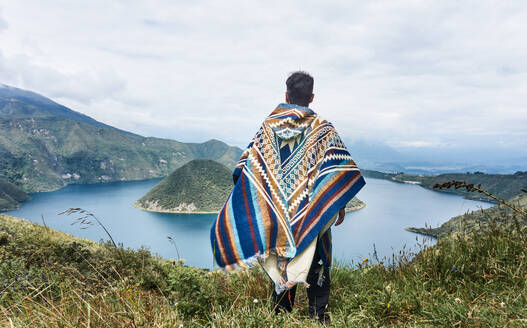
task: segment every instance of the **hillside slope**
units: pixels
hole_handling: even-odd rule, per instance
[[[306,288],[300,284],[294,312],[274,315],[269,278],[259,267],[227,275],[219,270],[211,271],[182,265],[178,262],[155,258],[147,249],[130,250],[79,238],[23,220],[0,214],[0,327],[273,327],[298,328],[319,326],[308,316],[306,297],[302,297]],[[408,254],[394,255],[395,263],[377,263],[367,259],[354,267],[338,264],[332,267],[330,272],[332,293],[328,310],[334,327],[525,327],[527,319],[526,275],[527,237],[525,229],[518,231],[499,230],[488,234],[473,234],[465,238],[445,239],[438,244],[422,250],[410,261]]]
[[[30,199],[30,197],[18,187],[10,183],[6,180],[0,178],[0,212],[3,211],[13,210],[18,208],[19,203]]]
[[[519,216],[509,208],[503,205],[496,205],[486,209],[482,209],[454,217],[444,223],[440,227],[434,228],[420,228],[412,227],[405,230],[441,238],[447,237],[448,235],[462,232],[471,233],[475,231],[487,230],[491,224],[496,224],[504,226],[515,224],[513,217],[515,217],[519,224],[523,226],[527,226],[527,217]],[[512,198],[509,202],[521,209],[527,210],[527,194],[523,194]]]
[[[84,115],[71,110],[37,94],[16,88],[1,86],[0,91],[0,176],[28,192],[52,191],[71,183],[89,183],[128,180],[137,180],[165,176],[192,159],[199,158],[214,159],[229,167],[233,167],[241,154],[241,149],[229,146],[220,141],[212,140],[202,143],[184,143],[172,140],[148,137],[144,137],[108,126]]]
[[[422,187],[442,192],[453,193],[463,196],[468,199],[480,200],[494,202],[491,198],[479,193],[469,193],[463,189],[446,189],[438,190],[433,188],[434,185],[454,180],[463,181],[476,185],[481,184],[481,187],[500,198],[507,200],[520,194],[522,189],[527,189],[527,171],[522,172],[520,171],[513,174],[485,174],[480,172],[470,173],[456,173],[442,174],[434,176],[422,176],[410,175],[402,173],[386,173],[375,171],[365,170],[361,170],[366,177],[369,177],[405,183],[413,183],[420,184]]]
[[[134,204],[139,208],[152,211],[176,213],[218,212],[228,197],[233,187],[232,175],[229,169],[216,161],[203,159],[193,160],[176,170],[155,186],[144,196]]]

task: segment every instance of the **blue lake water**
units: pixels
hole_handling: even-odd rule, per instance
[[[78,207],[88,210],[99,218],[111,233],[116,242],[123,243],[125,247],[137,248],[144,246],[165,258],[177,258],[176,248],[166,239],[168,235],[174,239],[180,254],[187,264],[207,268],[213,268],[213,259],[210,247],[209,234],[215,215],[171,214],[146,212],[133,207],[133,202],[141,197],[160,180],[153,180],[86,185],[72,185],[54,192],[31,194],[32,200],[23,204],[19,210],[6,212],[6,214],[42,224],[41,214],[48,226],[81,237],[97,241],[108,238],[99,226],[92,226],[87,229],[82,229],[77,225],[70,225],[77,216],[56,215],[60,212],[73,207]],[[430,239],[404,230],[408,226],[422,227],[426,225],[435,227],[452,217],[469,211],[492,206],[489,203],[467,200],[459,196],[431,191],[416,185],[404,184],[370,178],[366,178],[367,183],[357,196],[367,204],[365,208],[355,212],[347,213],[345,221],[339,226],[333,228],[333,253],[335,258],[342,262],[360,261],[365,257],[371,257],[375,245],[379,258],[389,257],[403,249],[415,249],[424,242],[433,243]]]

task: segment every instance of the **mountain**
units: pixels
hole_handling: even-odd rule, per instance
[[[19,188],[6,180],[0,178],[0,211],[4,211],[18,209],[19,203],[31,199],[28,195]]]
[[[401,146],[390,146],[383,142],[379,141],[359,139],[354,141],[345,138],[345,143],[349,146],[352,156],[361,168],[386,172],[405,172],[410,174],[435,175],[454,172],[459,173],[478,171],[497,174],[511,174],[517,171],[524,170],[527,165],[527,149],[521,148],[495,148],[479,145],[438,146],[407,147]]]
[[[139,208],[152,211],[161,212],[177,213],[218,212],[226,201],[233,187],[232,175],[231,170],[216,161],[203,159],[193,160],[176,170],[155,186],[143,197],[137,201],[134,205]]]
[[[475,192],[468,192],[464,189],[433,189],[435,185],[454,180],[463,181],[476,185],[481,184],[481,187],[497,197],[507,200],[521,193],[521,189],[527,189],[527,171],[519,171],[513,174],[485,174],[481,172],[468,173],[456,173],[442,174],[433,176],[415,175],[400,173],[386,173],[368,170],[360,170],[367,177],[382,179],[398,182],[418,184],[425,188],[433,190],[461,195],[468,199],[480,200],[494,202],[494,200],[482,194]]]
[[[508,225],[515,224],[513,217],[517,219],[519,224],[523,225],[527,225],[527,218],[517,214],[509,208],[503,205],[496,205],[492,207],[475,211],[462,215],[454,217],[437,228],[414,228],[416,227],[407,228],[406,230],[436,237],[443,238],[453,233],[477,231],[482,230],[488,230],[491,224]],[[527,209],[527,194],[521,194],[508,201],[517,207],[526,211]]]
[[[49,99],[34,92],[0,84],[0,118],[25,118],[48,117],[54,117],[67,118],[72,120],[89,124],[98,127],[111,128],[111,126],[101,123],[81,113],[72,110]]]
[[[237,147],[232,147],[218,140],[212,140],[202,143],[184,143],[172,140],[142,136],[121,130],[99,122],[87,116],[72,110],[38,94],[12,87],[0,85],[0,176],[27,192],[49,191],[58,189],[72,183],[89,183],[145,179],[166,176],[171,172],[193,159],[200,158],[214,159],[233,169],[243,150]]]

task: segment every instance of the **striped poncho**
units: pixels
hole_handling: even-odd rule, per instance
[[[218,265],[227,270],[249,266],[257,260],[263,260],[274,254],[280,258],[293,259],[296,255],[300,254],[318,237],[320,232],[366,183],[332,124],[323,119],[310,109],[302,106],[287,104],[280,104],[265,121],[243,154],[234,171],[235,186],[213,225],[211,231],[211,243],[215,259]],[[328,232],[320,240],[330,238]]]

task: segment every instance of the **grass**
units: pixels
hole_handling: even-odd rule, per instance
[[[140,208],[154,211],[181,212],[218,212],[228,197],[233,187],[232,173],[230,169],[218,162],[212,160],[202,159],[196,159],[187,163],[173,172],[167,177],[152,188],[149,192],[136,202],[135,206]],[[182,204],[193,204],[195,208],[194,210],[183,208]]]
[[[292,313],[276,316],[272,311],[270,282],[261,269],[256,268],[231,274],[185,266],[181,262],[162,259],[152,255],[147,249],[133,250],[116,247],[111,243],[95,243],[22,220],[0,214],[0,327],[295,327],[318,326],[308,317],[306,293],[300,288],[295,309]],[[367,260],[355,266],[337,264],[331,269],[332,293],[329,308],[334,327],[527,327],[527,232],[524,226],[509,225],[504,227],[494,220],[486,230],[438,240],[437,245],[421,250],[415,257],[402,253],[386,262]]]

